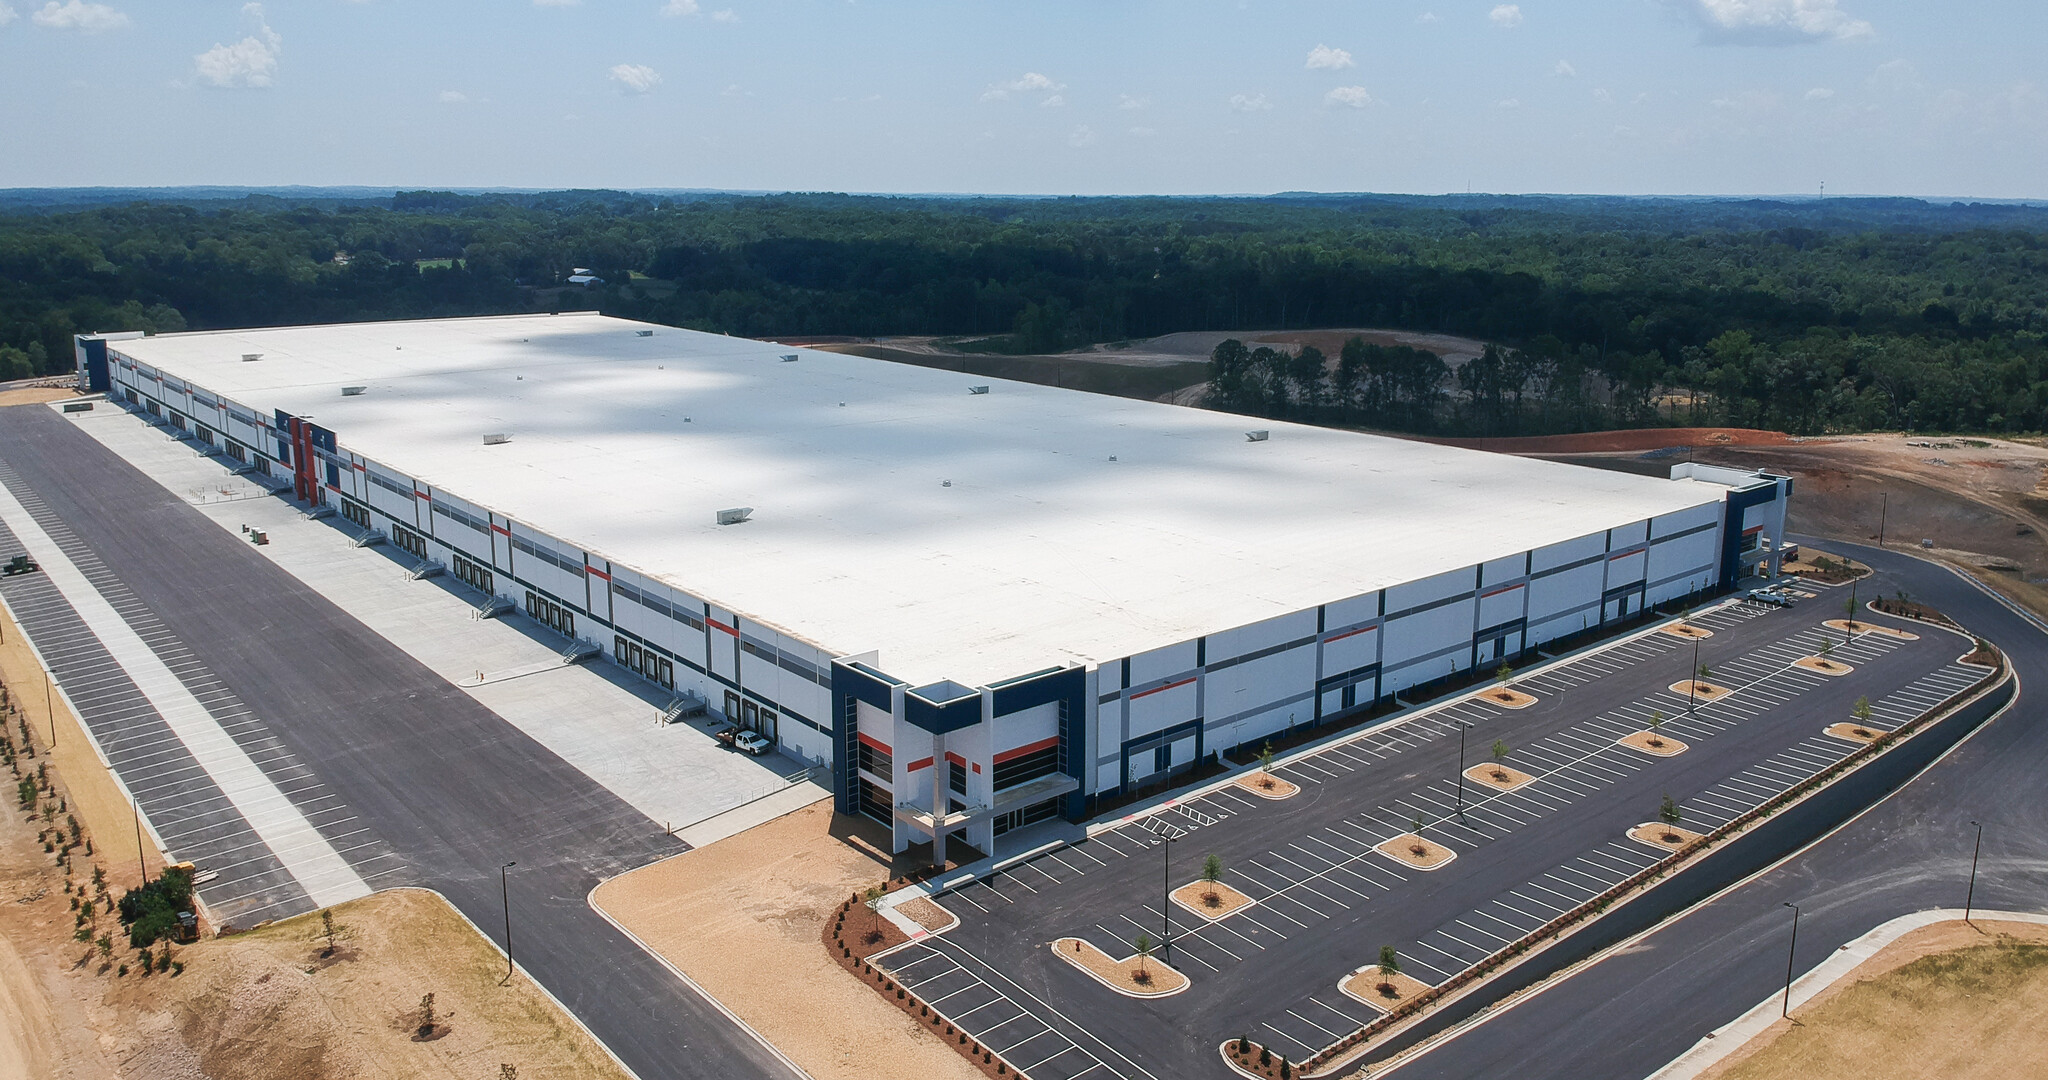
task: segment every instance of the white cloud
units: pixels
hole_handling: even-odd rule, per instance
[[[1840,9],[1837,0],[1673,0],[1700,25],[1703,40],[1716,44],[1775,45],[1868,38],[1876,33],[1869,22],[1852,17]]]
[[[1070,146],[1078,148],[1087,146],[1096,142],[1098,138],[1097,134],[1087,125],[1078,125],[1069,135],[1067,140]]]
[[[1612,102],[1612,96],[1609,90],[1602,88],[1596,88],[1592,93],[1594,100],[1603,104]]]
[[[281,37],[268,26],[259,3],[248,3],[242,9],[242,14],[255,18],[258,24],[255,32],[232,44],[216,43],[211,49],[195,56],[197,75],[204,83],[221,88],[264,88],[272,85],[278,68]]]
[[[1062,107],[1066,105],[1066,101],[1062,94],[1053,94],[1040,103],[1041,107],[1046,107],[1051,108]]]
[[[1835,92],[1830,88],[1816,87],[1806,91],[1805,98],[1810,101],[1818,101],[1830,99],[1835,96]]]
[[[470,100],[466,94],[455,90],[444,90],[439,93],[437,100],[445,104],[458,104],[465,103]]]
[[[1913,95],[1925,91],[1925,85],[1916,67],[1909,61],[1899,57],[1878,66],[1866,81],[1867,88],[1876,93],[1895,95]]]
[[[1567,61],[1560,59],[1553,69],[1553,75],[1566,78],[1575,78],[1578,74],[1574,66]]]
[[[1324,96],[1324,105],[1329,106],[1348,106],[1354,108],[1363,108],[1372,103],[1373,99],[1364,86],[1341,86],[1331,90]]]
[[[619,83],[624,91],[639,94],[649,93],[662,82],[662,76],[652,68],[644,65],[626,64],[621,63],[609,69],[608,76],[612,81]]]
[[[1525,21],[1524,16],[1518,4],[1502,4],[1493,8],[1488,15],[1488,20],[1493,26],[1504,29],[1518,27]]]
[[[1232,110],[1242,112],[1253,112],[1267,110],[1273,107],[1263,93],[1254,95],[1237,94],[1228,99],[1228,105]]]
[[[1308,52],[1305,65],[1306,69],[1322,69],[1337,70],[1354,67],[1355,63],[1351,54],[1345,50],[1319,44]]]
[[[749,97],[754,96],[753,92],[745,89],[739,83],[732,83],[721,91],[721,96],[728,97]]]
[[[129,24],[129,17],[106,5],[73,0],[60,4],[54,0],[50,0],[32,15],[32,21],[37,25],[48,29],[77,31],[91,33],[121,28]],[[0,18],[0,22],[8,21],[13,17],[11,7],[7,17]]]
[[[1123,110],[1137,110],[1147,108],[1151,103],[1151,99],[1147,97],[1136,97],[1127,95],[1119,95],[1118,109]]]
[[[981,101],[1003,100],[1016,93],[1045,92],[1056,94],[1064,89],[1064,84],[1057,83],[1045,75],[1035,72],[1028,72],[1017,79],[990,85],[981,96]]]
[[[1425,11],[1418,15],[1416,19],[1416,23],[1425,25],[1436,23],[1440,21],[1439,17],[1431,12]]]
[[[4,2],[0,2],[0,25],[5,25],[17,19],[18,15],[12,7]]]
[[[700,7],[696,0],[668,0],[660,10],[660,14],[666,17],[694,16],[700,13]],[[565,0],[572,3],[576,0]]]
[[[740,17],[734,9],[722,9],[711,13],[711,19],[715,22],[726,24],[736,24],[741,21]]]

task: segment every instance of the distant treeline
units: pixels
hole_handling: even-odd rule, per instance
[[[1372,326],[1459,333],[1502,345],[1450,375],[1403,351],[1357,346],[1353,383],[1339,391],[1342,363],[1311,387],[1273,357],[1219,358],[1217,398],[1234,409],[1409,429],[1503,435],[1659,423],[1673,419],[1818,431],[1842,428],[2037,430],[2048,428],[2048,210],[2013,205],[1932,205],[1908,199],[1807,202],[1287,195],[1264,199],[923,199],[826,195],[653,197],[614,192],[480,195],[416,192],[288,207],[276,196],[70,209],[43,206],[0,215],[0,376],[67,368],[73,331],[202,328],[589,308],[668,324],[752,336],[934,334],[986,339],[972,348],[1034,353],[1180,331]],[[585,290],[560,284],[574,268],[592,268],[607,284]]]

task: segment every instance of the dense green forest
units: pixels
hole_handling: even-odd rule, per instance
[[[1220,350],[1213,367],[1219,403],[1245,411],[1413,430],[1501,435],[1699,421],[1806,431],[1857,429],[2024,431],[2048,430],[2048,208],[1862,199],[1813,201],[1283,195],[1256,199],[1018,199],[706,194],[401,192],[294,198],[266,195],[72,199],[0,192],[0,377],[68,369],[73,332],[186,329],[591,308],[622,316],[749,336],[933,334],[989,339],[974,347],[1029,354],[1179,331],[1381,327],[1450,332],[1501,343],[1454,373],[1428,355],[1356,344],[1326,370],[1288,353]],[[592,267],[608,284],[587,289],[560,286],[574,267]]]

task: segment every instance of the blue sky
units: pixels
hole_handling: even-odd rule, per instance
[[[201,0],[0,0],[0,186],[361,184],[414,186],[645,187],[1027,193],[1190,193],[1322,190],[1723,194],[1827,192],[1992,197],[2048,197],[2048,5],[2000,0],[1943,4],[1886,0],[1376,0],[1284,3],[1220,0],[270,0],[261,5]]]

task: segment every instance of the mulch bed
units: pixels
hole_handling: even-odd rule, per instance
[[[1877,633],[1884,634],[1904,640],[1918,640],[1918,635],[1896,628],[1866,622],[1840,619],[1832,619],[1824,622],[1827,627],[1849,633]]]
[[[1851,742],[1867,744],[1874,741],[1884,733],[1881,729],[1866,725],[1844,722],[1829,725],[1823,732],[1829,736]]]
[[[1245,1071],[1268,1080],[1289,1080],[1300,1075],[1298,1070],[1281,1054],[1275,1054],[1261,1044],[1244,1039],[1232,1039],[1225,1044],[1225,1052],[1232,1063]]]
[[[1728,688],[1700,680],[1683,680],[1670,685],[1669,689],[1672,693],[1700,701],[1715,701],[1733,692]]]
[[[1677,624],[1660,628],[1660,632],[1673,636],[1689,640],[1709,638],[1713,636],[1713,631],[1707,629],[1686,624]]]
[[[1646,730],[1627,735],[1617,740],[1620,744],[1642,752],[1662,757],[1670,757],[1684,752],[1690,747],[1685,743],[1669,736],[1654,734]]]
[[[1627,833],[1630,839],[1654,847],[1669,851],[1677,851],[1704,835],[1675,825],[1659,823],[1646,823],[1630,828]]]
[[[1028,1080],[1021,1071],[1013,1071],[1006,1062],[996,1059],[994,1052],[960,1030],[896,982],[884,971],[868,962],[866,958],[909,939],[886,919],[881,919],[880,940],[873,940],[863,901],[857,895],[842,903],[822,926],[822,942],[837,962],[846,970],[875,989],[885,1000],[893,1003],[994,1080]]]
[[[1436,869],[1448,863],[1456,856],[1448,847],[1420,837],[1413,833],[1404,833],[1376,845],[1375,850],[1411,868],[1426,870]],[[1419,854],[1416,850],[1417,846],[1423,849]]]
[[[1793,665],[1804,669],[1831,676],[1839,676],[1849,674],[1855,670],[1853,666],[1841,662],[1814,656],[1807,656],[1793,661]]]
[[[1464,774],[1466,778],[1487,787],[1502,791],[1510,791],[1533,781],[1534,776],[1503,765],[1493,764],[1481,764],[1467,769]]]
[[[1341,988],[1344,993],[1382,1011],[1388,1011],[1430,988],[1428,984],[1402,972],[1383,977],[1375,965],[1357,972],[1343,981]]]
[[[1536,703],[1536,697],[1509,687],[1503,686],[1490,689],[1478,695],[1480,699],[1502,708],[1513,709],[1525,708]]]
[[[1299,786],[1260,770],[1245,774],[1235,778],[1234,784],[1266,799],[1277,800],[1288,798],[1299,793]]]
[[[1154,958],[1142,960],[1135,956],[1119,960],[1109,956],[1091,943],[1079,938],[1063,937],[1053,942],[1052,949],[1065,961],[1123,992],[1147,997],[1162,996],[1184,989],[1189,983],[1187,976]]]
[[[1953,620],[1937,610],[1917,602],[1894,599],[1879,598],[1871,602],[1871,607],[1881,613],[1952,627],[1956,626]]]
[[[1209,920],[1220,919],[1252,903],[1252,899],[1225,883],[1196,881],[1177,888],[1171,893],[1172,899],[1187,909]],[[1208,898],[1212,893],[1216,898],[1213,906]]]

